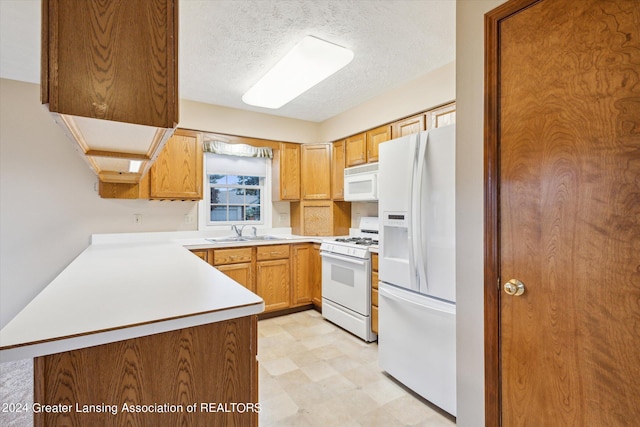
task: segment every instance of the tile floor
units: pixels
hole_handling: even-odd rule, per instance
[[[382,372],[377,364],[377,343],[368,344],[325,320],[314,309],[285,316],[259,321],[258,328],[259,389],[261,406],[260,427],[310,426],[333,427],[417,426],[430,427],[455,426],[455,420],[449,415],[431,406]]]

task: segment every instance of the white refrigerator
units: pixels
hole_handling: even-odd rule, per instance
[[[455,124],[403,137],[383,143],[379,147],[379,217],[381,221],[379,256],[379,363],[381,368],[421,396],[451,414],[456,416],[455,257]]]

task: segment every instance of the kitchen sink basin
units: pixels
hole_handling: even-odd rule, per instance
[[[283,240],[283,238],[282,237],[267,235],[263,235],[261,236],[245,236],[242,238],[247,240],[254,241],[258,241],[277,240]]]
[[[249,239],[245,237],[239,237],[233,236],[231,237],[210,238],[204,239],[206,240],[215,243],[222,243],[237,242],[248,241]]]
[[[259,236],[244,236],[240,237],[236,236],[225,237],[215,238],[210,238],[204,239],[210,242],[217,243],[230,243],[234,242],[257,241],[282,240],[284,239],[282,237],[267,235],[263,235]]]

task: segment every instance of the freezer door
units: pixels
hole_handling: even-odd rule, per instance
[[[413,184],[412,176],[417,133],[386,142],[379,147],[379,180],[378,184],[379,200],[378,206],[381,223],[379,238],[380,242],[379,265],[379,279],[411,289],[413,284],[412,275],[415,275],[415,270],[412,247],[411,232],[411,192]]]
[[[379,284],[379,310],[378,355],[381,368],[421,396],[453,415],[456,415],[456,357],[455,304],[448,303],[431,298],[384,283]]]

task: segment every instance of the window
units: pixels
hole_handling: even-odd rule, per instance
[[[210,193],[209,223],[232,222],[261,222],[263,187],[263,183],[264,179],[257,176],[235,175],[208,174]]]
[[[206,153],[205,195],[202,212],[205,220],[203,226],[210,226],[247,223],[252,224],[263,224],[269,218],[266,210],[270,205],[268,201],[270,196],[266,190],[267,184],[267,169],[269,160],[262,158],[254,158],[210,153]]]

